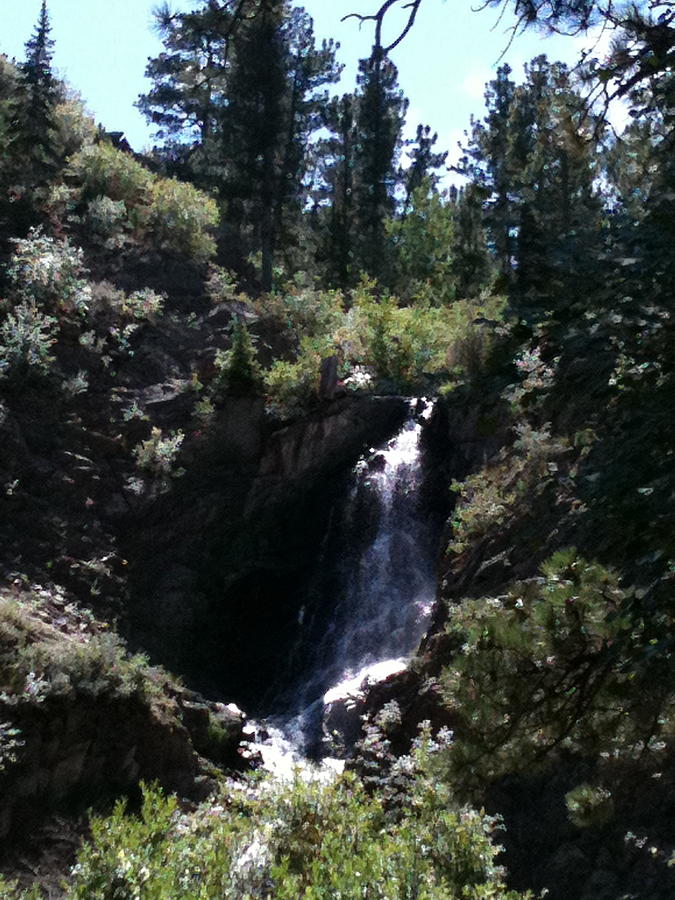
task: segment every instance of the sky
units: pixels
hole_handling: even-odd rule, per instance
[[[457,143],[468,126],[471,114],[482,116],[484,84],[494,76],[497,65],[507,61],[519,81],[524,63],[540,53],[574,64],[581,48],[580,38],[545,37],[531,31],[516,38],[501,61],[500,56],[508,45],[510,20],[505,15],[499,23],[497,9],[473,11],[471,0],[424,0],[415,27],[391,56],[399,70],[399,83],[410,102],[406,131],[413,136],[419,123],[428,124],[439,134],[437,149],[450,150],[450,161],[458,157]],[[136,151],[152,144],[152,132],[134,106],[137,96],[149,88],[144,74],[147,58],[161,52],[161,43],[153,28],[153,0],[48,0],[54,42],[54,68],[80,94],[91,114],[110,131],[123,131]],[[302,4],[314,19],[317,38],[332,37],[341,43],[337,58],[345,64],[341,90],[352,90],[359,59],[368,55],[373,38],[372,23],[359,27],[357,20],[340,21],[348,12],[373,13],[382,0],[307,0]],[[40,0],[0,0],[0,52],[22,60],[26,40],[30,37],[39,14]],[[197,0],[172,0],[174,9],[189,9],[197,5]],[[391,17],[390,31],[398,22]]]

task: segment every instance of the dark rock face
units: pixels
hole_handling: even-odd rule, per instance
[[[18,837],[49,809],[83,807],[99,799],[135,789],[140,780],[160,782],[165,789],[199,801],[216,785],[204,772],[210,768],[203,759],[229,768],[242,767],[241,754],[245,716],[235,707],[207,702],[196,694],[180,689],[159,709],[139,696],[84,696],[53,697],[39,704],[26,703],[0,708],[0,716],[19,729],[22,743],[16,760],[0,777],[0,839],[12,832]]]
[[[130,634],[134,641],[161,662],[191,678],[202,691],[231,698],[253,712],[275,682],[292,649],[300,613],[301,586],[320,549],[335,501],[340,497],[348,473],[363,450],[386,439],[401,425],[407,410],[406,401],[398,397],[343,398],[325,406],[313,416],[272,431],[259,401],[245,398],[228,401],[220,411],[213,438],[188,460],[188,473],[171,493],[157,499],[151,507],[127,522],[126,557],[132,562],[135,585]]]

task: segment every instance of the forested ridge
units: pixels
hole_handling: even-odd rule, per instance
[[[522,28],[574,33],[604,24],[613,34],[606,55],[587,51],[575,68],[539,55],[520,74],[501,64],[485,90],[485,111],[468,122],[452,187],[433,123],[419,123],[414,141],[403,137],[408,105],[393,59],[425,0],[355,9],[354,27],[373,28],[373,48],[345,93],[338,43],[316,39],[310,14],[290,0],[196,0],[188,13],[163,5],[154,12],[164,50],[147,64],[148,88],[136,104],[154,128],[154,148],[140,153],[90,118],[81,99],[56,74],[47,1],[19,62],[0,55],[0,771],[1,894],[8,897],[193,898],[665,898],[675,891],[674,451],[673,294],[675,287],[675,32],[671,2],[625,7],[603,2],[506,4]],[[305,555],[319,554],[336,485],[361,451],[396,428],[399,396],[436,399],[425,435],[433,496],[428,514],[446,520],[438,552],[438,592],[428,631],[407,669],[370,689],[357,743],[347,749],[346,773],[332,779],[298,773],[290,783],[258,774],[243,714],[228,702],[257,694],[254,652],[265,653],[270,679],[305,612],[286,607]],[[216,685],[208,633],[214,608],[213,640],[230,659]],[[398,35],[382,37],[396,6],[407,11]],[[607,114],[620,101],[628,124],[615,130]]]

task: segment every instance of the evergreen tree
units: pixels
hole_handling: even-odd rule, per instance
[[[455,189],[451,196],[454,206],[454,240],[452,249],[453,269],[457,295],[460,299],[477,297],[482,289],[488,285],[492,275],[492,266],[484,229],[482,201],[478,190],[472,184],[459,190]]]
[[[357,277],[354,248],[356,241],[354,213],[354,181],[356,144],[355,115],[356,99],[354,94],[346,94],[340,98],[334,98],[326,109],[325,125],[330,134],[320,142],[318,149],[320,185],[316,192],[314,226],[319,232],[317,256],[326,283],[346,291],[353,285]]]
[[[510,283],[513,264],[512,236],[515,225],[510,199],[513,187],[513,174],[511,170],[509,150],[510,117],[515,91],[515,83],[510,79],[511,69],[507,64],[498,69],[496,79],[487,85],[485,95],[487,114],[484,121],[472,120],[470,143],[460,164],[460,171],[480,190],[485,193],[487,201],[485,211],[486,225],[501,276],[506,284]]]
[[[21,64],[20,101],[18,112],[17,144],[22,154],[26,154],[32,170],[32,187],[47,182],[60,163],[55,151],[53,138],[55,129],[54,110],[61,97],[61,89],[52,72],[52,54],[54,43],[50,36],[51,30],[46,0],[42,0],[40,15],[32,37],[26,43],[26,61]],[[21,164],[26,167],[26,155]]]
[[[355,227],[359,236],[357,260],[362,269],[377,279],[386,269],[386,245],[385,223],[395,209],[395,194],[398,183],[398,159],[401,143],[401,134],[408,103],[398,85],[396,68],[377,46],[369,59],[361,61],[357,81],[357,98],[355,120],[354,172],[354,203]]]
[[[220,109],[225,101],[234,31],[239,23],[237,15],[238,5],[232,2],[210,2],[197,9],[187,12],[172,12],[167,2],[155,11],[156,27],[166,48],[159,56],[148,61],[146,76],[153,82],[149,93],[140,96],[137,105],[146,118],[156,126],[156,137],[163,142],[157,152],[170,173],[190,178],[202,187],[214,188],[222,177],[223,167],[218,139]]]
[[[407,214],[394,218],[387,223],[387,231],[392,247],[391,276],[386,280],[396,295],[405,301],[425,299],[435,304],[449,303],[455,296],[455,281],[453,272],[454,216],[453,205],[446,196],[439,193],[428,176],[412,193]]]
[[[412,150],[409,154],[410,164],[403,177],[405,188],[405,199],[403,205],[403,215],[407,213],[413,192],[422,185],[425,179],[430,179],[434,187],[438,181],[438,176],[434,175],[434,171],[444,166],[448,155],[447,151],[438,153],[433,150],[438,138],[437,132],[432,134],[430,126],[419,124],[417,128],[416,137],[412,144]]]
[[[573,87],[566,67],[559,63],[550,64],[542,55],[526,67],[526,81],[516,88],[505,66],[487,90],[488,114],[483,122],[474,122],[470,144],[461,169],[485,197],[485,223],[503,281],[511,290],[512,299],[523,312],[530,303],[544,304],[546,295],[554,295],[559,307],[567,290],[576,293],[573,282],[582,270],[589,278],[594,265],[593,252],[597,253],[601,239],[601,203],[595,183],[598,172],[594,119]]]
[[[158,21],[168,51],[150,62],[147,71],[155,86],[138,102],[145,115],[160,126],[158,135],[167,141],[162,153],[172,166],[218,193],[223,210],[224,244],[229,264],[238,266],[251,253],[261,253],[261,286],[267,291],[272,285],[273,266],[281,235],[291,241],[307,199],[311,135],[323,124],[318,113],[327,100],[325,86],[339,78],[333,41],[316,48],[311,18],[301,9],[292,9],[287,0],[243,0],[224,2],[204,0],[201,6],[190,13],[171,14],[167,9],[160,10]]]

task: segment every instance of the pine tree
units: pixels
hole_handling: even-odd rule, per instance
[[[52,54],[54,43],[50,36],[51,30],[46,0],[42,0],[40,15],[32,37],[26,42],[26,61],[20,65],[21,78],[17,144],[31,162],[33,186],[46,182],[59,164],[53,141],[55,127],[54,110],[61,97],[60,87],[52,72]]]
[[[408,103],[398,86],[396,66],[376,47],[371,58],[361,61],[359,69],[355,123],[354,172],[354,201],[355,227],[359,237],[356,259],[361,269],[377,279],[386,269],[386,245],[385,222],[393,213],[395,206],[395,193],[398,183],[398,159],[401,143],[401,134]]]
[[[354,185],[356,136],[355,127],[355,113],[356,99],[354,94],[346,94],[339,98],[335,98],[326,108],[325,124],[330,134],[319,143],[318,151],[320,184],[316,191],[314,225],[318,233],[318,261],[326,284],[346,291],[353,286],[357,277],[354,254],[356,239],[354,213]]]
[[[550,64],[542,55],[526,67],[526,81],[518,87],[510,80],[508,67],[502,68],[487,90],[488,114],[483,122],[474,122],[470,143],[461,170],[470,177],[476,191],[484,193],[485,222],[504,286],[510,289],[512,301],[523,314],[530,305],[546,306],[546,296],[554,297],[557,306],[579,289],[573,284],[576,274],[591,275],[600,239],[600,201],[595,183],[598,169],[594,120],[579,94],[573,89],[567,68],[561,63]]]
[[[191,177],[219,195],[224,226],[223,246],[228,264],[241,267],[245,258],[258,252],[261,257],[261,287],[269,291],[281,236],[287,241],[293,241],[309,191],[308,176],[311,136],[322,124],[318,112],[327,102],[325,86],[339,77],[332,41],[316,48],[311,18],[301,9],[292,9],[287,0],[203,0],[202,5],[191,13],[172,13],[167,9],[160,10],[158,20],[168,52],[151,61],[146,72],[154,81],[153,89],[139,100],[140,109],[159,126],[158,136],[166,141],[162,154],[183,177]]]
[[[455,189],[452,197],[455,213],[454,241],[452,249],[453,271],[458,298],[470,298],[477,297],[482,289],[488,285],[492,276],[492,266],[484,229],[482,201],[479,193],[472,184],[459,190]]]
[[[513,268],[513,257],[512,236],[515,225],[510,199],[513,188],[513,176],[509,148],[510,118],[515,91],[515,83],[510,79],[511,69],[507,64],[498,69],[496,79],[487,85],[485,95],[487,114],[483,121],[472,120],[472,128],[469,145],[460,164],[460,171],[490,199],[485,210],[486,224],[501,276],[506,285],[510,282]]]
[[[430,126],[419,124],[417,128],[416,137],[412,143],[412,150],[409,154],[410,164],[403,176],[405,187],[405,199],[403,205],[403,216],[407,212],[413,192],[422,185],[425,179],[430,179],[434,188],[438,182],[438,177],[434,172],[445,165],[448,155],[447,151],[438,153],[433,150],[438,138],[437,132],[432,134]]]

